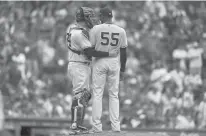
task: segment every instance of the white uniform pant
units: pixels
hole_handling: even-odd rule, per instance
[[[68,66],[68,74],[70,75],[68,75],[72,82],[73,88],[73,93],[76,93],[83,90],[84,88],[88,90],[90,89],[90,85],[91,81],[90,83],[91,75],[91,69],[90,65],[82,63],[74,62],[70,62]]]
[[[95,128],[97,130],[102,131],[102,125],[101,121],[102,111],[102,101],[103,93],[105,86],[106,78],[108,82],[109,104],[109,115],[111,123],[112,130],[115,131],[120,131],[119,109],[119,100],[118,96],[119,90],[119,81],[120,67],[119,60],[116,58],[102,58],[104,59],[95,60],[93,63],[92,75],[93,95],[92,114],[92,122],[93,128]]]

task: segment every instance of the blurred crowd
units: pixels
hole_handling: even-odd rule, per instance
[[[92,7],[97,11],[104,6],[111,6],[114,10],[114,23],[122,27],[126,30],[129,45],[128,50],[128,57],[125,81],[120,83],[121,124],[123,128],[143,128],[147,127],[176,128],[195,128],[202,129],[206,127],[206,110],[205,75],[206,37],[204,24],[206,20],[205,14],[206,2],[179,2],[175,1],[167,2],[155,2],[151,1],[139,2],[123,2],[119,1],[109,2],[85,2],[74,2],[70,1],[52,2],[33,1],[31,2],[0,2],[0,57],[5,61],[1,65],[0,70],[1,90],[4,97],[4,108],[5,116],[20,117],[26,117],[30,116],[41,117],[63,117],[70,118],[70,112],[72,92],[71,83],[67,75],[67,50],[65,42],[65,30],[74,20],[75,9],[79,6],[87,6]],[[104,123],[109,123],[108,114],[108,98],[106,88],[103,102],[104,108],[103,117]],[[90,117],[92,109],[90,105],[87,110],[86,119],[90,120]]]

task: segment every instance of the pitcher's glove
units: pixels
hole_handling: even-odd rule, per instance
[[[86,89],[84,89],[81,94],[80,99],[79,97],[79,101],[83,106],[87,107],[88,105],[89,100],[90,100],[92,95],[90,91]]]

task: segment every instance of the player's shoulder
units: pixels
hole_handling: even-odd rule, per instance
[[[83,28],[78,26],[79,25],[73,24],[72,24],[67,28],[67,32],[72,33],[73,36],[88,35],[88,31],[87,30]]]
[[[93,26],[94,27],[90,30],[97,30],[102,28],[102,24],[100,24]]]
[[[81,35],[82,31],[82,30],[77,29],[74,29],[70,30],[70,32],[73,38],[74,37],[79,37]]]
[[[69,32],[76,27],[78,26],[75,24],[70,24],[67,28],[66,32],[68,33]]]
[[[125,32],[125,29],[115,24],[112,24],[118,29],[120,30],[118,31]]]
[[[88,39],[89,39],[89,32],[87,30],[81,29],[77,29],[79,30],[72,31],[72,37],[74,37],[78,40],[83,38],[81,37],[84,37]]]
[[[123,29],[124,30],[122,27],[114,23],[112,25],[117,28],[119,29]]]
[[[115,24],[112,24],[112,26],[115,30],[120,32],[121,33],[125,33],[125,29]]]

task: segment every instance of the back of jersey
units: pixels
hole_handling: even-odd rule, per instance
[[[118,49],[123,48],[127,46],[127,42],[126,33],[124,29],[114,24],[100,24],[102,25],[98,25],[93,28],[90,33],[90,40],[93,46],[95,46],[95,50],[100,51],[109,52],[109,51]]]

